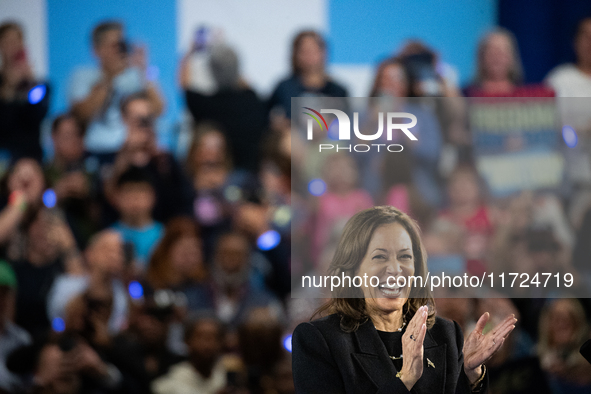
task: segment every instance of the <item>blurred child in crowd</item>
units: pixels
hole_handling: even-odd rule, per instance
[[[467,261],[468,272],[477,273],[482,273],[486,268],[485,258],[489,249],[491,237],[493,233],[493,225],[488,207],[485,202],[480,179],[475,169],[470,166],[458,166],[448,179],[448,208],[439,213],[440,219],[448,220],[460,226],[464,231],[463,251]]]
[[[120,220],[111,227],[122,235],[124,242],[129,242],[133,247],[134,257],[140,271],[145,271],[154,248],[164,234],[164,226],[153,219],[152,213],[156,197],[152,179],[148,173],[140,168],[131,167],[117,179],[117,189],[115,198]]]
[[[327,244],[333,226],[340,220],[349,218],[359,211],[373,206],[373,202],[372,198],[367,191],[358,187],[359,177],[357,166],[352,156],[342,153],[335,153],[328,158],[325,164],[324,171],[324,178],[326,181],[326,192],[321,195],[317,200],[316,213],[316,230],[313,236],[313,242],[314,248],[312,254],[314,261],[318,259],[322,247]]]

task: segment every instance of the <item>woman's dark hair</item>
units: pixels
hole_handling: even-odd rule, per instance
[[[12,21],[8,21],[0,25],[0,39],[2,39],[6,33],[12,30],[14,30],[18,32],[22,39],[23,35],[23,30],[21,26],[18,22]]]
[[[293,75],[300,75],[301,71],[302,71],[298,64],[297,57],[300,47],[305,38],[313,38],[316,42],[322,51],[326,52],[326,43],[322,36],[318,32],[311,30],[304,30],[297,34],[293,41],[292,46],[291,59],[292,71]]]
[[[223,140],[224,160],[223,165],[229,173],[232,170],[233,166],[230,148],[228,145],[227,139],[222,125],[216,122],[210,121],[205,121],[198,124],[194,128],[194,135],[186,157],[185,165],[185,169],[188,175],[192,177],[196,175],[198,168],[197,164],[195,161],[196,152],[200,149],[203,143],[204,137],[210,134],[216,134]]]
[[[85,132],[85,130],[84,125],[80,123],[78,119],[71,113],[64,113],[54,118],[51,125],[51,134],[54,135],[63,122],[69,119],[70,119],[74,120],[77,126],[78,132],[78,134],[82,137],[84,136]]]
[[[167,288],[172,288],[176,284],[172,282],[171,276],[173,268],[170,261],[170,255],[171,251],[178,241],[185,237],[197,238],[201,241],[200,230],[196,223],[191,219],[187,217],[178,217],[170,220],[166,226],[165,233],[153,253],[148,266],[146,274],[146,278],[151,286],[156,289]],[[185,279],[197,283],[201,282],[208,276],[204,265],[195,268]]]
[[[411,239],[414,258],[415,276],[421,276],[424,281],[427,274],[427,255],[420,238],[420,230],[416,222],[405,213],[391,206],[378,206],[361,211],[353,216],[345,226],[334,256],[328,270],[328,275],[341,276],[342,274],[352,276],[356,275],[369,246],[374,233],[379,227],[392,223],[398,223],[404,227]],[[351,290],[340,287],[333,292],[333,298],[316,310],[312,317],[335,313],[341,316],[341,328],[346,332],[354,331],[369,318],[372,312],[371,308],[363,297],[361,289],[356,288],[356,298],[351,298]],[[421,288],[419,293],[413,288],[409,297],[403,307],[403,316],[406,321],[410,321],[418,309],[424,305],[429,305],[429,315],[427,321],[427,328],[432,327],[435,321],[435,302],[428,288]],[[348,293],[348,298],[342,297]]]
[[[115,30],[119,31],[123,31],[123,25],[120,21],[110,20],[109,21],[105,21],[95,26],[92,32],[92,38],[91,36],[92,43],[94,48],[96,48],[100,45],[105,34],[110,31]]]
[[[369,97],[377,97],[379,92],[379,84],[382,76],[388,66],[393,65],[399,65],[404,74],[405,78],[407,82],[407,92],[406,96],[410,95],[409,94],[408,83],[408,74],[404,64],[398,57],[392,57],[382,61],[378,66],[370,93],[369,92]]]
[[[483,81],[487,78],[485,69],[484,68],[484,56],[491,38],[495,35],[500,35],[505,37],[509,41],[513,58],[513,64],[508,71],[508,79],[514,84],[521,84],[524,78],[523,73],[523,69],[518,47],[517,40],[514,34],[507,29],[499,27],[497,27],[485,35],[479,42],[477,52],[477,66],[476,75],[474,81],[474,85],[481,85]]]
[[[587,22],[591,22],[591,15],[588,15],[580,19],[576,25],[574,32],[574,38],[575,40],[579,38],[583,31],[584,26]],[[0,36],[1,38],[1,33]]]

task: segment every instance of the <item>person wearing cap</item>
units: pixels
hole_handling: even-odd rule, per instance
[[[16,375],[9,371],[6,366],[6,362],[7,358],[12,351],[22,346],[30,344],[32,341],[29,333],[11,321],[11,316],[13,311],[15,294],[17,286],[16,276],[10,265],[5,260],[0,260],[0,392],[13,392],[22,388],[23,384],[22,380]]]

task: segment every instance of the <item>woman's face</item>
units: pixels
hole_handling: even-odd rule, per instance
[[[486,79],[495,79],[495,80],[508,78],[509,72],[514,62],[513,56],[512,45],[508,37],[502,34],[492,34],[487,41],[483,58],[483,63]]]
[[[28,203],[34,203],[40,201],[43,192],[44,184],[44,178],[42,170],[39,164],[32,159],[21,159],[16,164],[8,180],[8,187],[11,192],[18,190],[24,192]]]
[[[202,265],[202,256],[201,243],[199,239],[195,237],[186,236],[179,239],[173,246],[170,253],[171,261],[173,269],[178,272],[184,274],[182,275],[191,274],[198,267]]]
[[[410,291],[408,284],[408,277],[415,274],[415,265],[412,242],[409,234],[401,224],[395,222],[381,226],[375,230],[366,253],[356,275],[363,277],[367,274],[367,287],[363,287],[364,295],[368,304],[385,313],[401,310],[408,298]],[[373,275],[379,278],[379,287],[370,286],[370,279]],[[398,287],[395,282],[405,284],[400,277],[406,277],[406,287]],[[392,286],[388,287],[388,277],[394,277],[389,281]]]
[[[552,340],[556,346],[569,346],[573,340],[577,328],[574,316],[575,314],[569,300],[563,299],[555,302],[552,306],[550,313],[550,318],[548,319],[551,323],[551,329],[550,331]]]
[[[379,89],[380,93],[389,95],[393,97],[406,97],[408,88],[406,79],[403,68],[400,64],[390,64],[385,66],[380,76],[379,83]]]
[[[22,33],[16,29],[10,29],[5,33],[0,41],[0,54],[6,59],[8,59],[12,62],[20,60],[19,57],[23,56],[24,52],[24,46],[23,42]]]
[[[194,153],[193,159],[196,166],[199,166],[206,163],[224,163],[226,158],[226,142],[222,133],[217,131],[211,131],[202,136],[198,146]]]
[[[476,176],[472,173],[465,170],[454,175],[450,181],[448,189],[449,197],[452,204],[460,204],[477,203],[480,196],[479,185]]]
[[[297,50],[296,60],[300,69],[304,71],[320,69],[324,67],[324,52],[314,37],[308,36],[302,39]]]

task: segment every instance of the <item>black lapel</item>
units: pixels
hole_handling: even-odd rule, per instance
[[[385,382],[398,372],[388,354],[385,347],[370,319],[363,324],[359,328],[354,334],[357,344],[358,351],[352,354],[353,358],[357,361],[366,375],[378,388],[383,386]],[[446,344],[438,344],[433,338],[430,332],[428,331],[425,338],[424,345],[424,361],[423,374],[417,383],[414,388],[416,392],[433,393],[443,393],[445,389],[446,349]],[[432,363],[431,367],[427,359]]]
[[[351,356],[359,363],[364,372],[377,388],[382,387],[386,382],[390,378],[398,372],[391,361],[385,347],[370,319],[358,328],[354,333],[354,338],[356,339],[358,351]]]
[[[445,392],[446,378],[446,355],[447,345],[446,343],[438,344],[433,338],[430,331],[427,331],[424,342],[423,371],[422,375],[413,388],[418,393],[432,393],[436,394]]]

